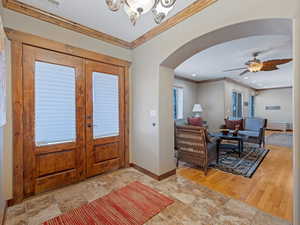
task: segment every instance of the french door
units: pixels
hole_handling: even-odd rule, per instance
[[[87,176],[92,176],[101,173],[110,169],[116,169],[124,165],[124,100],[124,69],[121,67],[90,61],[86,61],[86,133],[87,170]]]
[[[116,169],[124,165],[124,71],[121,67],[89,61],[85,59],[30,46],[23,45],[23,118],[24,141],[23,145],[24,157],[23,163],[24,197],[79,181],[87,177],[96,175],[108,170]]]

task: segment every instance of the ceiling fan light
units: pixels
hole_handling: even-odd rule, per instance
[[[261,71],[261,70],[263,67],[263,63],[257,60],[258,61],[253,61],[249,63],[248,68],[249,71],[252,72],[257,72]]]

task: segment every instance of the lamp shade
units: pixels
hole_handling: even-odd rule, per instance
[[[203,110],[201,104],[194,104],[193,109],[192,111],[195,112],[202,112]]]

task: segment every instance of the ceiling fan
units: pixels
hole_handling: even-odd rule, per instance
[[[222,71],[224,72],[228,72],[232,71],[245,70],[239,74],[241,76],[249,72],[256,73],[254,72],[265,71],[271,71],[280,69],[276,66],[283,64],[285,64],[293,60],[291,59],[293,58],[281,59],[277,59],[265,61],[262,61],[256,58],[263,52],[257,52],[253,53],[253,55],[254,58],[245,63],[246,67],[231,69]]]

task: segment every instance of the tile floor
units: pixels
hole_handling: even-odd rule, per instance
[[[177,175],[171,177],[159,182],[131,168],[116,171],[89,179],[83,182],[50,192],[39,195],[26,200],[21,204],[8,208],[7,212],[5,225],[38,225],[47,220],[60,214],[94,200],[104,195],[133,181],[137,180],[174,199],[176,202],[148,221],[145,225],[290,225],[287,221],[269,215],[243,203],[225,196]]]

